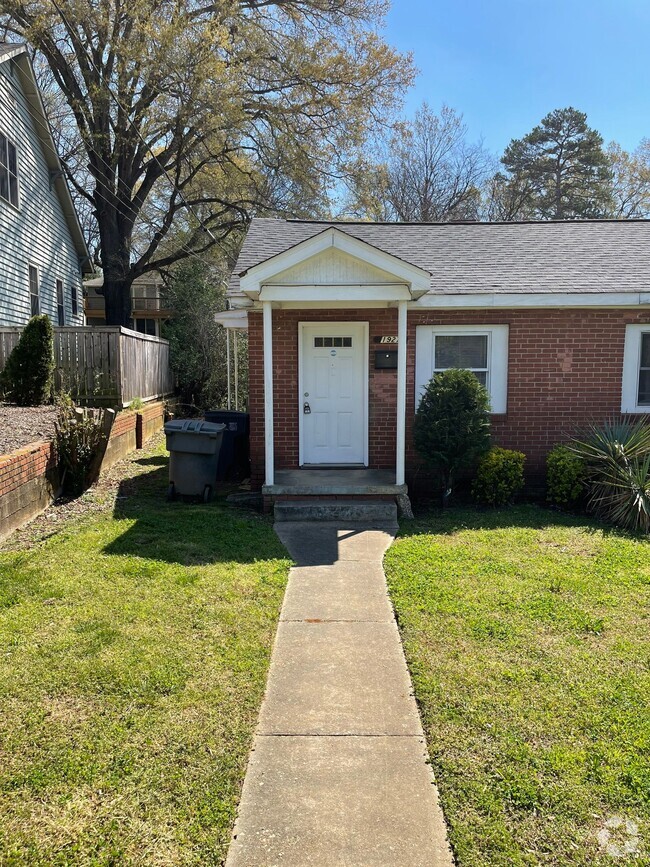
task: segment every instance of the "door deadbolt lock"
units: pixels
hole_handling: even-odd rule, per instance
[[[310,414],[311,412],[311,408],[308,402],[305,402],[303,406],[303,410],[304,414]]]

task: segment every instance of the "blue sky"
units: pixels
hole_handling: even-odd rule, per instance
[[[599,130],[607,143],[614,138],[628,149],[634,149],[642,137],[650,137],[650,0],[445,0],[393,0],[386,31],[387,40],[402,51],[412,51],[420,75],[407,100],[406,110],[409,114],[425,99],[437,111],[443,102],[463,113],[472,139],[483,137],[486,147],[499,155],[512,138],[524,136],[550,110],[571,105],[587,113],[589,124]]]

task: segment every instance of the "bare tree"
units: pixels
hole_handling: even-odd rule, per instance
[[[412,121],[402,123],[383,146],[381,156],[369,164],[360,166],[355,185],[356,211],[377,219],[427,222],[478,219],[482,187],[495,162],[481,144],[467,142],[467,128],[462,118],[454,109],[444,106],[437,115],[424,102]]]
[[[645,138],[632,153],[626,151],[616,142],[611,142],[607,149],[607,155],[610,161],[612,173],[612,216],[621,219],[646,218],[650,216],[650,139]]]

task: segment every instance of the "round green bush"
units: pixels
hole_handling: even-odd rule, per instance
[[[43,404],[51,398],[54,367],[53,347],[55,335],[48,315],[40,315],[32,318],[24,328],[19,341],[12,351],[0,376],[0,388],[8,400],[22,406],[31,406]]]
[[[524,471],[525,457],[524,453],[497,447],[493,447],[483,456],[478,465],[476,477],[472,487],[472,495],[478,503],[490,506],[503,506],[512,502],[515,497],[524,487]]]
[[[549,453],[546,460],[547,476],[547,499],[549,503],[564,508],[576,507],[584,497],[585,493],[586,469],[585,461],[578,455],[563,445],[556,445]]]

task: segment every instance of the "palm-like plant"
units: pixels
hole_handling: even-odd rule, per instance
[[[585,461],[588,487],[588,507],[598,515],[629,530],[650,532],[650,426],[643,421],[612,420],[599,424],[591,424],[578,433],[568,447]]]

